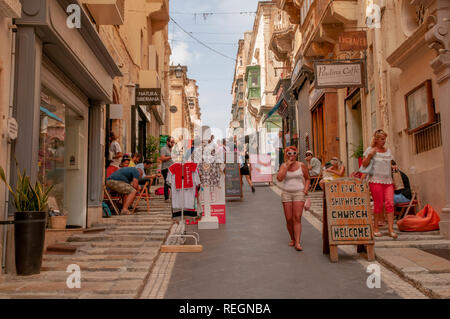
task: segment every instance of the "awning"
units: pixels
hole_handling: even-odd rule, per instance
[[[62,123],[64,123],[64,121],[58,117],[58,116],[51,112],[49,110],[42,106],[40,106],[40,111],[41,111],[46,114],[50,117]]]
[[[268,119],[278,110],[280,106],[283,101],[283,98],[281,98],[277,104],[268,112],[267,116],[264,120],[263,123]]]

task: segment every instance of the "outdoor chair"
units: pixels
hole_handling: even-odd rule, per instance
[[[121,206],[120,203],[122,200],[122,199],[121,195],[114,192],[108,189],[106,185],[104,185],[104,199],[103,201],[107,203],[109,202],[114,210],[116,215],[120,215],[120,210],[118,209],[118,205],[119,207]],[[118,204],[116,207],[116,203]]]
[[[396,209],[398,208],[402,209],[397,214],[397,210],[396,210],[395,214],[400,217],[397,218],[401,220],[404,216],[408,215],[411,208],[414,208],[414,214],[416,214],[420,208],[421,207],[417,192],[412,190],[412,196],[410,201],[409,202],[396,204],[395,207]]]
[[[153,183],[155,176],[152,176],[150,180],[146,182],[139,193],[136,197],[133,207],[132,214],[134,214],[138,205],[141,200],[141,199],[145,199],[147,206],[147,210],[150,214],[150,188]]]
[[[312,177],[311,178],[310,190],[311,192],[315,192],[319,184],[319,180],[320,181],[322,177],[321,178],[321,173],[320,175]]]

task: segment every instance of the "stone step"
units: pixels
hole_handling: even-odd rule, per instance
[[[74,255],[76,252],[78,248],[77,246],[66,244],[53,244],[55,245],[51,245],[47,246],[45,254],[72,255]]]
[[[83,233],[87,234],[87,233],[91,234],[89,233],[97,233],[106,231],[109,227],[90,227],[92,228],[88,228],[83,231]]]
[[[445,240],[441,239],[439,240],[435,240],[413,241],[401,241],[397,240],[389,241],[384,241],[376,242],[375,247],[378,248],[406,248],[410,247],[422,249],[426,249],[439,248],[439,249],[444,248],[450,249],[450,240]]]
[[[402,241],[408,241],[429,240],[441,240],[445,239],[443,236],[439,235],[430,235],[424,234],[426,235],[418,234],[413,234],[415,235],[410,234],[406,234],[401,232],[397,232],[398,238],[396,239],[392,239],[394,238],[387,236],[387,230],[386,232],[380,231],[384,235],[381,237],[375,237],[375,241],[377,242],[388,241],[395,241],[393,240]]]

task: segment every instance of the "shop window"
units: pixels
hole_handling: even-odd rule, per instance
[[[50,91],[43,87],[41,94],[40,117],[40,128],[39,145],[38,164],[39,170],[38,177],[45,187],[54,186],[49,197],[49,208],[55,210],[62,212],[67,211],[68,203],[65,202],[65,189],[69,181],[67,178],[69,171],[80,169],[80,154],[79,150],[80,142],[80,126],[83,119],[68,107]]]

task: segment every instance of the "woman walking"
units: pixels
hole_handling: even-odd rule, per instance
[[[362,163],[362,167],[368,167],[372,163],[372,169],[368,180],[370,189],[374,203],[374,235],[378,237],[382,236],[379,230],[379,220],[380,216],[383,212],[383,206],[384,206],[388,221],[389,236],[395,239],[398,237],[393,228],[394,220],[394,188],[391,167],[392,155],[389,149],[386,149],[385,146],[387,135],[382,129],[375,131],[371,146],[364,153],[364,157]]]
[[[280,167],[277,177],[277,180],[282,183],[281,187],[282,191],[281,197],[288,231],[291,239],[289,246],[294,246],[296,250],[301,251],[303,250],[300,243],[302,228],[301,219],[310,183],[310,179],[307,167],[302,163],[297,161],[297,148],[294,146],[290,146],[285,149],[284,162]]]
[[[243,162],[241,167],[240,168],[240,179],[241,187],[243,184],[243,177],[244,175],[247,181],[247,182],[251,188],[253,193],[255,193],[255,189],[250,177],[249,155],[247,154],[245,154],[245,159]]]

